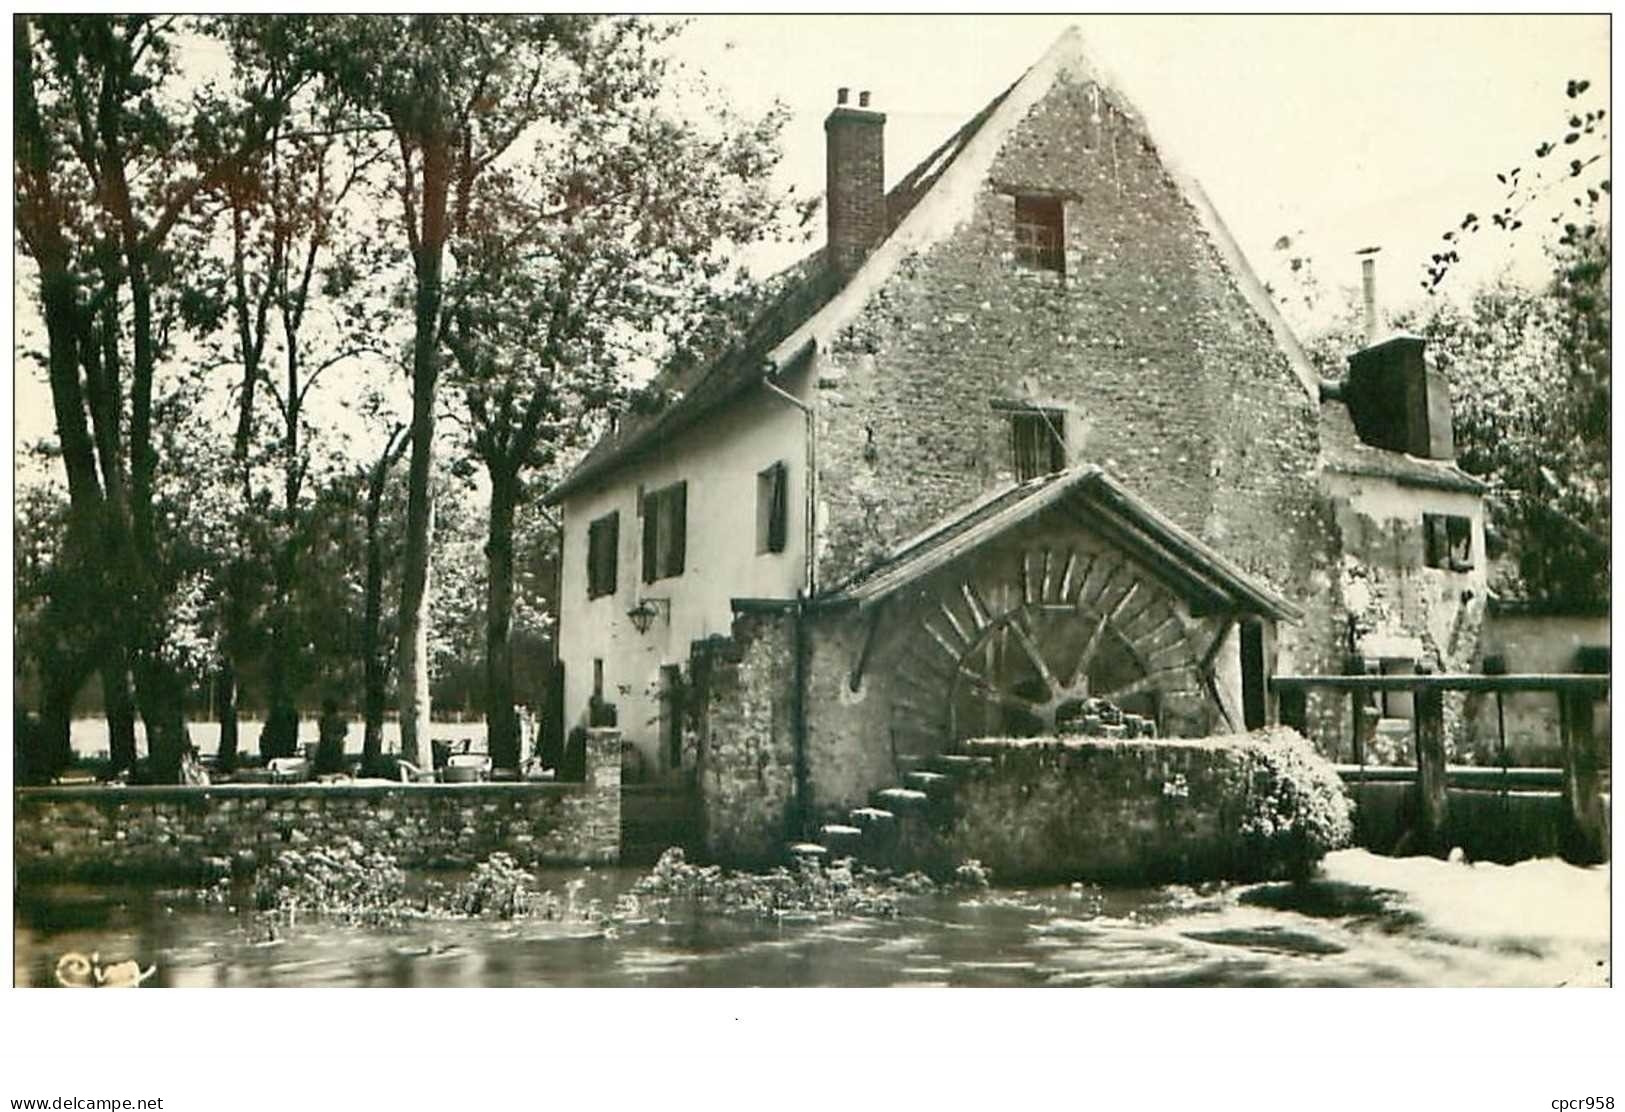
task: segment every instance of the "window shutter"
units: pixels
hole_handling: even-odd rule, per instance
[[[659,499],[655,494],[645,495],[643,502],[642,537],[642,570],[644,583],[653,583],[658,576],[657,562],[658,552],[657,546]]]
[[[596,597],[599,592],[598,573],[600,534],[600,522],[594,521],[588,526],[588,545],[586,557],[586,569],[587,593],[589,598]]]
[[[679,575],[684,571],[686,552],[686,481],[667,489],[670,500],[671,528],[671,540],[670,565],[666,570],[668,574]]]
[[[781,463],[773,467],[772,482],[771,510],[768,528],[767,547],[769,552],[778,553],[784,551],[787,534],[787,468]]]
[[[619,516],[617,511],[608,516],[604,523],[602,545],[602,571],[600,575],[600,585],[603,593],[612,594],[617,590],[618,564],[618,530]]]

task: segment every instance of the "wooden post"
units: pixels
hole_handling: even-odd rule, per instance
[[[1296,730],[1300,733],[1307,734],[1307,720],[1306,691],[1300,687],[1287,687],[1279,691],[1278,700],[1278,719],[1281,724]]]
[[[1444,845],[1448,808],[1444,739],[1443,692],[1437,688],[1415,690],[1413,694],[1416,753],[1418,771],[1417,788],[1418,832],[1422,847],[1428,852],[1437,853],[1449,848]]]
[[[1608,860],[1608,847],[1598,771],[1598,753],[1593,720],[1595,693],[1584,690],[1560,691],[1560,729],[1563,747],[1565,808],[1570,827],[1566,857],[1574,863],[1595,864]]]

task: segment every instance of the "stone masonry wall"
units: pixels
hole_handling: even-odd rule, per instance
[[[394,854],[404,867],[467,867],[501,850],[525,865],[610,864],[620,859],[620,735],[616,730],[594,730],[589,733],[587,780],[583,783],[502,783],[439,785],[334,784],[28,788],[15,790],[15,861],[20,876],[54,879],[119,875],[203,876],[230,868],[252,870],[284,848],[353,837],[368,848]]]
[[[732,637],[695,642],[690,659],[690,675],[697,714],[698,784],[706,856],[739,865],[781,860],[786,841],[795,837],[796,757],[795,613],[787,612],[741,614],[733,624]]]
[[[832,584],[913,533],[1011,477],[1008,412],[993,403],[1012,400],[1065,408],[1071,459],[1099,463],[1182,525],[1295,600],[1311,596],[1311,579],[1330,577],[1330,543],[1315,480],[1318,415],[1266,324],[1237,289],[1216,245],[1138,127],[1092,85],[1063,76],[1012,133],[975,198],[973,220],[907,260],[822,355],[819,368],[820,582]],[[1014,191],[1059,191],[1065,199],[1066,274],[1022,268],[1014,261]],[[1295,632],[1287,630],[1280,648],[1293,652]]]
[[[1242,833],[1251,795],[1261,789],[1258,765],[1245,736],[1225,739],[1130,741],[1083,739],[986,739],[972,743],[971,752],[994,758],[992,768],[963,780],[954,793],[954,821],[947,835],[946,860],[978,859],[1003,881],[1077,880],[1134,882],[1266,877],[1281,872],[1287,862],[1266,860]]]

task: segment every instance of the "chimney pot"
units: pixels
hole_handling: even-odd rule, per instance
[[[846,105],[848,102],[850,91],[848,87],[839,87],[837,90],[837,105]]]
[[[1362,283],[1365,342],[1368,347],[1377,344],[1379,337],[1379,329],[1376,294],[1375,259],[1369,255],[1362,257]]]
[[[866,90],[860,92],[859,97],[859,106],[867,108],[870,104],[870,91]]]

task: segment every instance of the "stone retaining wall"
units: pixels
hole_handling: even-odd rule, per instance
[[[992,758],[991,767],[963,779],[954,790],[954,819],[946,833],[948,860],[978,859],[1003,881],[1079,879],[1141,883],[1164,880],[1247,879],[1289,875],[1318,855],[1279,825],[1282,814],[1297,822],[1315,806],[1313,777],[1329,792],[1342,794],[1332,766],[1283,774],[1263,757],[1265,747],[1283,744],[1261,734],[1222,738],[1117,741],[1085,738],[985,739],[968,743],[969,753]],[[1261,836],[1258,815],[1271,815],[1275,828]],[[1318,762],[1301,741],[1301,753]]]
[[[367,783],[129,787],[85,786],[15,789],[15,866],[20,877],[60,879],[121,875],[194,877],[226,870],[256,868],[285,847],[354,838],[370,849],[394,854],[403,866],[425,868],[466,867],[501,850],[525,864],[608,864],[618,862],[621,827],[619,731],[611,729],[589,731],[586,778],[580,783],[387,784]]]

